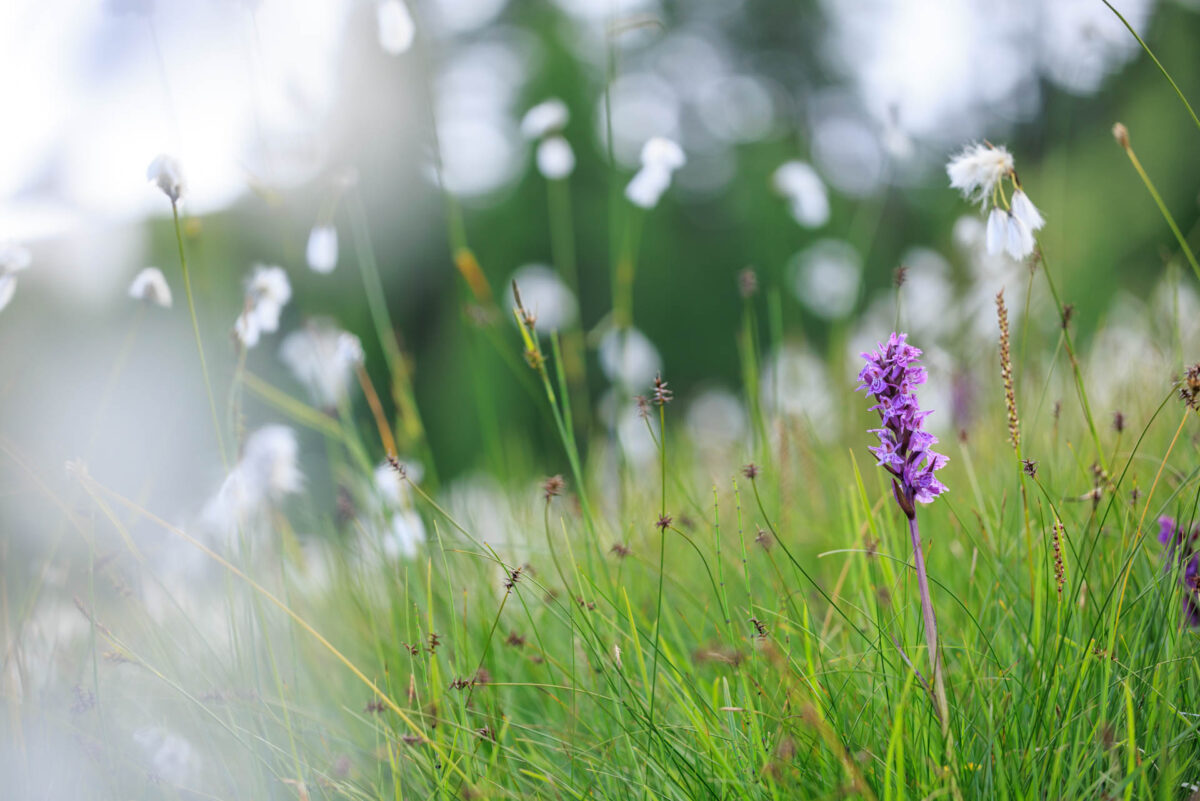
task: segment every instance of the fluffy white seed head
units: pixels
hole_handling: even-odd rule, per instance
[[[628,200],[634,204],[644,209],[650,209],[655,207],[671,182],[671,172],[664,167],[647,165],[642,167],[634,176],[626,187],[625,194]]]
[[[661,357],[657,349],[643,333],[633,328],[611,328],[601,339],[598,352],[601,369],[610,381],[623,387],[635,390],[647,388],[662,367]]]
[[[560,180],[566,178],[573,172],[575,165],[575,158],[572,148],[565,138],[558,136],[552,136],[540,142],[536,152],[536,160],[539,173],[549,180]]]
[[[174,203],[179,203],[183,198],[186,192],[186,184],[180,163],[175,157],[165,154],[160,154],[152,160],[147,169],[147,180],[155,185]]]
[[[331,273],[337,267],[339,252],[337,228],[332,225],[317,225],[311,229],[306,248],[306,260],[308,265],[313,271],[323,274]]]
[[[1012,174],[1014,167],[1013,157],[1004,147],[987,144],[976,143],[967,146],[952,157],[947,165],[947,172],[951,187],[959,190],[966,199],[986,205],[995,186],[1007,175]]]
[[[402,0],[382,0],[377,6],[378,37],[381,48],[390,55],[399,55],[409,51],[415,39],[415,23],[409,10]]]
[[[235,335],[245,347],[255,347],[263,334],[272,333],[278,330],[280,318],[283,308],[291,300],[292,290],[286,271],[282,267],[270,265],[256,265],[247,283],[245,305],[235,324]]]
[[[1033,230],[1018,216],[1012,212],[993,208],[989,215],[987,224],[986,247],[989,254],[1007,253],[1012,259],[1021,260],[1033,253],[1035,245]]]
[[[0,275],[12,274],[26,270],[32,264],[32,254],[27,248],[15,242],[3,240],[0,244]]]
[[[657,167],[665,170],[669,173],[681,168],[686,162],[686,156],[678,143],[664,137],[651,137],[643,146],[641,153],[641,162],[644,167]]]
[[[279,502],[286,496],[299,492],[303,487],[304,480],[298,464],[299,447],[295,432],[289,427],[282,425],[269,425],[255,431],[247,438],[242,456],[227,477],[217,494],[204,509],[204,521],[220,533],[231,535],[253,524],[268,506]]]
[[[569,118],[569,110],[563,101],[557,98],[550,98],[530,108],[522,118],[521,127],[522,134],[530,140],[541,139],[551,134],[560,132],[567,125]]]
[[[140,271],[135,277],[131,283],[128,291],[131,298],[153,304],[165,308],[170,308],[172,304],[172,293],[161,270],[155,267],[147,267]]]
[[[317,319],[285,337],[280,349],[280,357],[299,382],[306,387],[314,403],[321,408],[335,408],[347,397],[355,369],[363,360],[362,346],[358,339],[327,320]]]
[[[1011,207],[1013,215],[1023,222],[1031,231],[1041,230],[1045,223],[1044,218],[1023,190],[1018,189],[1012,196]]]
[[[800,161],[789,161],[779,167],[772,176],[772,182],[775,190],[788,199],[792,215],[800,225],[809,228],[817,228],[827,223],[830,215],[830,206],[826,186],[812,167],[807,163]]]
[[[426,531],[421,517],[414,508],[408,508],[393,514],[390,529],[384,536],[381,544],[384,556],[389,559],[412,559],[418,555],[419,547],[426,539]]]
[[[1007,241],[1007,213],[1000,208],[993,208],[989,214],[986,229],[986,250],[992,256],[1003,252]]]
[[[0,273],[0,310],[3,310],[11,301],[15,292],[17,283],[17,279],[15,275],[7,273]]]

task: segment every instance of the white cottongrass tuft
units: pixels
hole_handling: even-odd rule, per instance
[[[0,244],[0,274],[12,274],[26,270],[32,263],[32,254],[27,248],[15,242],[3,240]]]
[[[644,334],[635,328],[612,328],[603,335],[599,345],[599,360],[602,371],[610,381],[622,387],[634,390],[643,389],[649,386],[661,369],[662,363],[658,350]]]
[[[17,282],[16,276],[11,274],[0,274],[0,310],[3,310],[11,301],[15,293]]]
[[[657,205],[662,195],[670,185],[673,173],[686,163],[686,157],[681,147],[674,141],[661,137],[653,137],[644,144],[641,153],[641,167],[627,186],[625,193],[628,200],[643,209],[651,209]]]
[[[844,318],[853,310],[858,300],[862,269],[862,260],[857,251],[847,242],[831,239],[824,239],[815,243],[794,257],[791,263],[793,271],[793,288],[798,299],[817,316],[828,320]]]
[[[1045,225],[1044,218],[1023,190],[1016,176],[1013,157],[1004,147],[977,143],[968,146],[951,158],[947,166],[951,187],[959,190],[966,199],[980,203],[982,209],[992,208],[988,216],[985,241],[987,252],[992,255],[1006,253],[1013,259],[1022,260],[1032,253],[1036,245],[1034,233]],[[1006,180],[1012,185],[1011,204],[1005,193],[1004,184]]]
[[[1004,252],[1014,259],[1023,259],[1033,251],[1035,244],[1033,232],[1023,219],[1013,212],[994,207],[988,216],[986,232],[986,248],[990,255]]]
[[[535,331],[544,334],[565,329],[574,324],[578,316],[578,303],[571,290],[554,270],[543,264],[528,264],[517,269],[508,282],[507,307],[516,306],[511,284],[516,283],[526,310],[535,316]]]
[[[157,780],[178,788],[189,788],[197,782],[201,772],[201,760],[195,748],[183,737],[161,727],[154,726],[138,729],[133,735],[134,741],[141,749],[152,776]]]
[[[643,166],[657,166],[672,172],[684,166],[686,159],[684,152],[678,143],[664,137],[651,137],[643,146],[641,153],[641,162]]]
[[[415,39],[415,24],[411,13],[402,0],[381,0],[377,6],[378,37],[381,48],[390,55],[399,55],[409,51]]]
[[[523,117],[521,123],[521,129],[522,135],[531,140],[537,140],[562,131],[569,120],[569,110],[563,101],[557,98],[550,98],[530,108]]]
[[[292,290],[286,271],[282,267],[267,265],[256,265],[247,283],[244,309],[235,322],[235,335],[243,346],[249,348],[256,346],[263,334],[277,332],[283,307],[290,301]]]
[[[161,270],[155,267],[147,267],[140,271],[134,278],[129,287],[128,293],[131,298],[149,303],[165,308],[172,308],[172,293]]]
[[[280,349],[280,357],[299,382],[306,387],[314,403],[321,408],[337,408],[348,396],[350,383],[356,369],[364,360],[361,342],[353,335],[340,329],[329,320],[318,319],[310,321],[303,328],[286,335]]]
[[[826,224],[830,216],[830,206],[826,187],[812,166],[802,161],[788,161],[775,170],[772,177],[772,182],[775,190],[788,199],[792,215],[799,224],[807,228],[817,228]]]
[[[645,209],[654,208],[658,203],[662,195],[670,185],[671,175],[669,171],[659,167],[642,167],[634,176],[626,187],[625,193],[628,200],[638,207]]]
[[[538,169],[541,175],[550,180],[559,180],[567,178],[573,171],[576,163],[573,151],[567,140],[561,136],[552,136],[539,143],[536,153],[536,160]]]
[[[203,515],[204,521],[218,532],[230,536],[253,524],[269,506],[302,489],[304,480],[298,465],[299,447],[295,432],[289,427],[282,425],[268,425],[253,432],[246,441],[241,458],[229,474],[217,494],[206,506]]]
[[[965,199],[985,205],[990,199],[994,190],[1005,177],[1011,175],[1014,169],[1014,159],[1005,147],[986,144],[974,143],[965,147],[951,158],[946,168],[951,187],[960,191]]]
[[[1039,230],[1046,224],[1040,212],[1029,199],[1023,190],[1017,189],[1012,196],[1011,205],[1012,214],[1033,231]]]
[[[146,175],[148,181],[154,184],[169,198],[173,204],[178,204],[183,198],[186,193],[186,184],[180,163],[176,158],[167,154],[160,154],[152,160],[147,169]]]
[[[315,226],[311,229],[306,248],[306,260],[308,265],[313,271],[323,274],[331,273],[337,267],[339,252],[337,228],[330,224]]]
[[[32,262],[32,255],[28,249],[13,242],[0,242],[0,310],[4,309],[11,301],[15,293],[17,282],[17,273],[28,269]]]
[[[418,462],[404,462],[405,477],[401,477],[386,460],[376,468],[374,476],[376,488],[383,505],[382,513],[387,524],[381,538],[380,545],[384,556],[391,560],[400,558],[410,559],[416,556],[420,545],[426,541],[426,530],[422,519],[415,509],[409,482],[419,482],[424,470]]]

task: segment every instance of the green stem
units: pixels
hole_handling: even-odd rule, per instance
[[[172,199],[172,209],[175,233],[177,242],[183,280],[201,368],[208,398],[213,425],[223,466],[228,467],[229,461],[225,446],[202,341],[186,257],[177,203]]]

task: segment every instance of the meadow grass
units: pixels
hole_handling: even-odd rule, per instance
[[[1169,374],[1129,395],[1119,426],[1097,419],[1050,253],[1032,259],[1027,293],[1055,316],[1022,318],[1004,381],[999,343],[974,356],[984,377],[975,416],[945,440],[947,494],[917,510],[941,649],[940,678],[925,635],[907,521],[866,448],[874,417],[849,380],[829,390],[844,408],[839,423],[784,413],[760,391],[763,357],[786,342],[773,286],[745,294],[742,326],[735,331],[750,422],[746,442],[715,452],[685,430],[664,382],[644,407],[654,457],[635,459],[590,414],[582,330],[539,336],[526,309],[501,309],[467,241],[460,210],[449,201],[451,248],[464,304],[482,310],[469,333],[480,359],[501,360],[558,441],[554,453],[540,452],[496,424],[488,452],[503,456],[502,496],[467,515],[430,472],[419,481],[398,458],[408,453],[435,464],[413,393],[412,365],[393,335],[361,200],[346,198],[372,322],[385,358],[386,393],[359,370],[363,402],[320,411],[238,365],[224,428],[209,389],[217,437],[240,439],[239,421],[251,403],[324,441],[329,476],[340,487],[368,484],[376,463],[389,457],[431,533],[416,558],[393,560],[363,517],[320,507],[316,494],[276,508],[224,550],[188,532],[149,499],[127,497],[76,466],[79,499],[38,484],[57,527],[32,571],[1,573],[6,643],[5,737],[18,757],[5,765],[11,797],[396,799],[423,798],[863,798],[1187,798],[1200,782],[1200,674],[1196,636],[1183,613],[1183,581],[1154,538],[1162,514],[1191,527],[1200,512],[1200,425]],[[58,643],[43,673],[23,650],[21,631],[43,596],[62,541],[70,536],[87,543],[86,590],[71,599],[87,622],[86,637]],[[614,326],[631,325],[638,233],[653,221],[631,209],[613,240]],[[215,573],[196,588],[168,585],[146,552],[179,546],[199,551]],[[131,720],[168,720],[176,743],[163,766],[148,771]],[[557,266],[573,285],[576,266],[570,215],[553,214],[552,231]],[[36,472],[13,443],[0,438],[0,451],[37,484]],[[565,208],[567,184],[550,182],[551,210]],[[1184,366],[1186,342],[1168,346],[1171,363]],[[1184,259],[1196,260],[1164,207]],[[939,720],[938,684],[944,680],[947,712]],[[1152,183],[1124,143],[1157,203]]]

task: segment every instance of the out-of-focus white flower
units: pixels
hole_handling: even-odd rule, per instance
[[[656,166],[666,170],[669,174],[683,167],[686,162],[686,157],[680,145],[671,139],[656,136],[647,140],[641,151],[641,162],[643,167]]]
[[[990,254],[1006,253],[1014,259],[1022,259],[1032,253],[1035,244],[1033,232],[1023,220],[1013,212],[995,208],[990,212],[987,223],[986,246]]]
[[[306,258],[308,265],[313,271],[324,274],[332,272],[337,267],[339,252],[337,228],[330,224],[315,226],[311,229],[306,248]]]
[[[630,389],[640,389],[648,386],[661,369],[662,363],[658,350],[643,333],[634,328],[612,328],[603,335],[599,345],[599,360],[602,371],[611,382]]]
[[[382,505],[381,513],[387,525],[380,542],[383,554],[389,559],[405,558],[409,559],[417,555],[419,545],[426,541],[426,532],[422,518],[414,507],[409,482],[419,482],[424,470],[418,462],[404,462],[405,476],[401,475],[385,460],[375,469],[374,484]]]
[[[817,242],[793,258],[794,281],[793,285],[796,297],[815,314],[825,319],[838,319],[846,316],[854,307],[858,297],[862,267],[861,258],[855,249],[845,241],[824,239]]]
[[[172,293],[161,270],[155,267],[147,267],[140,271],[131,283],[128,291],[131,298],[155,304],[163,308],[170,308],[172,304]]]
[[[659,167],[649,167],[643,166],[634,176],[626,187],[625,193],[628,200],[643,209],[651,209],[657,205],[662,195],[670,185],[671,173],[666,169]]]
[[[11,301],[16,289],[17,279],[15,275],[9,274],[0,274],[0,310],[3,310]]]
[[[829,372],[824,362],[800,346],[785,344],[767,359],[762,375],[762,399],[764,407],[776,414],[784,414],[808,419],[817,437],[826,441],[837,434],[838,416],[830,386]]]
[[[175,157],[165,154],[160,154],[152,160],[147,169],[147,180],[155,185],[175,204],[180,203],[186,192],[186,185],[180,162]]]
[[[160,727],[155,726],[139,729],[133,735],[133,739],[142,750],[152,775],[159,780],[176,787],[189,787],[196,782],[200,774],[201,760],[194,747],[183,737]]]
[[[651,209],[657,205],[662,195],[670,185],[673,173],[686,163],[686,157],[681,147],[675,141],[662,137],[653,137],[645,142],[641,152],[641,167],[627,186],[625,193],[630,202],[644,209]]]
[[[399,55],[409,51],[415,39],[415,24],[408,7],[400,0],[381,0],[377,6],[377,19],[379,43],[382,49],[390,55]]]
[[[0,244],[0,275],[12,274],[26,270],[32,264],[32,254],[27,248],[15,242],[3,240]]]
[[[575,296],[555,271],[546,265],[530,264],[521,267],[510,277],[507,304],[510,308],[515,305],[511,287],[515,281],[525,309],[535,316],[535,330],[544,334],[567,328],[574,324],[578,315],[578,306]]]
[[[536,160],[539,172],[546,178],[550,180],[560,180],[566,178],[573,172],[575,165],[575,158],[572,148],[566,139],[560,136],[552,136],[539,143],[536,153]]]
[[[800,161],[789,161],[777,168],[772,177],[772,182],[775,189],[789,200],[792,215],[800,225],[809,228],[817,228],[828,222],[830,215],[830,208],[827,189],[814,169],[807,163]]]
[[[405,460],[400,460],[405,472],[403,478],[389,462],[385,460],[376,467],[374,474],[374,480],[375,488],[387,507],[391,509],[399,509],[411,504],[411,494],[408,482],[419,483],[423,476],[423,467],[417,462]]]
[[[1029,199],[1024,190],[1018,189],[1013,194],[1011,202],[1011,210],[1014,216],[1019,219],[1032,231],[1040,230],[1046,224],[1040,212]]]
[[[391,528],[384,536],[381,544],[384,556],[390,559],[411,559],[418,555],[420,545],[426,541],[426,532],[422,518],[415,509],[409,508],[393,513],[391,520]]]
[[[1012,174],[1014,167],[1013,157],[1004,147],[978,143],[974,143],[965,147],[951,158],[946,168],[951,187],[959,190],[966,199],[986,205],[995,189],[1003,178]]]
[[[247,283],[245,307],[235,323],[235,335],[246,348],[254,347],[264,333],[272,333],[278,330],[282,309],[290,300],[292,293],[290,282],[283,267],[268,265],[256,265]]]
[[[29,267],[32,262],[32,255],[28,249],[13,242],[0,242],[0,310],[4,309],[9,303],[14,295],[17,285],[16,273],[23,271]]]
[[[299,448],[295,432],[285,425],[269,425],[255,431],[247,439],[242,456],[225,480],[217,494],[207,505],[203,515],[205,522],[221,533],[230,535],[251,524],[268,505],[279,502],[284,496],[299,492],[303,485],[303,476],[298,467]]]
[[[550,98],[534,106],[527,111],[521,122],[521,131],[524,136],[531,140],[541,139],[551,134],[560,132],[566,125],[569,119],[569,111],[564,102],[557,98]]]
[[[745,440],[748,426],[747,414],[741,400],[733,393],[724,389],[708,389],[698,396],[687,406],[686,423],[692,442],[704,450],[722,450],[734,447]]]
[[[356,337],[340,329],[329,320],[318,319],[311,321],[303,328],[286,335],[280,349],[280,358],[309,392],[315,404],[323,408],[336,408],[348,395],[349,386],[355,370],[363,361],[362,343]]]

